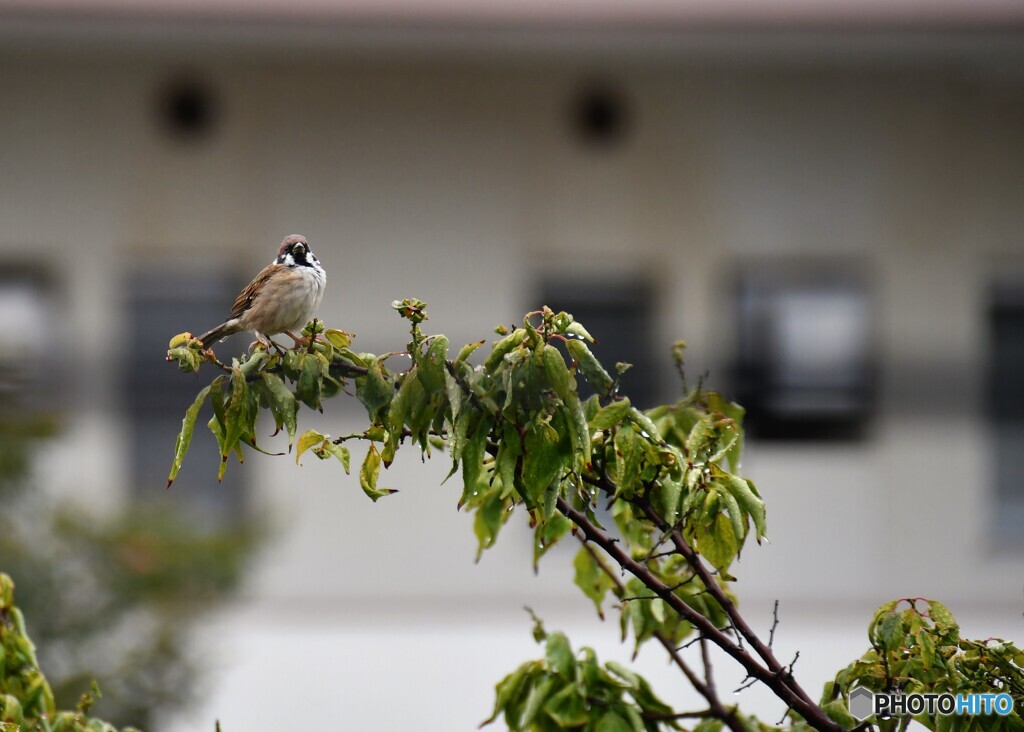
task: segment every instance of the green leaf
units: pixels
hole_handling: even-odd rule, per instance
[[[561,632],[549,633],[546,639],[546,658],[550,668],[554,673],[568,679],[572,679],[574,675],[575,665],[573,653],[567,637]]]
[[[612,711],[594,712],[600,715],[598,723],[594,729],[594,732],[635,732],[633,726],[617,713]]]
[[[716,568],[723,571],[727,569],[737,554],[739,547],[739,542],[734,532],[732,523],[726,515],[719,510],[710,523],[701,523],[698,527],[696,533],[696,542],[698,551]]]
[[[522,706],[522,700],[519,699],[523,692],[531,670],[536,666],[535,662],[522,663],[513,673],[508,675],[496,685],[496,701],[493,715],[485,724],[493,722],[500,712],[508,710],[506,716],[511,725],[511,708]]]
[[[370,420],[375,423],[381,423],[384,408],[390,404],[394,391],[393,385],[385,375],[385,371],[379,359],[374,359],[367,364],[367,374],[356,378],[356,395],[367,410]]]
[[[572,376],[561,353],[554,346],[545,345],[543,350],[544,368],[547,379],[552,389],[562,401],[568,403],[575,389]]]
[[[942,603],[935,601],[929,601],[929,616],[935,623],[938,629],[944,631],[954,629],[958,629],[958,624],[953,615]]]
[[[558,449],[559,437],[555,430],[547,423],[539,420],[535,420],[528,425],[524,440],[524,446],[522,479],[526,490],[534,501],[539,501],[547,488],[560,474],[567,456],[562,455]]]
[[[605,596],[614,586],[614,582],[599,562],[585,546],[577,554],[573,564],[575,571],[574,583],[582,590],[584,594],[594,602],[598,615],[604,620],[602,605]]]
[[[927,630],[921,629],[916,636],[920,650],[923,667],[926,671],[931,669],[935,663],[936,655],[936,646],[931,634]]]
[[[555,679],[551,677],[544,677],[531,686],[525,702],[523,713],[519,723],[519,728],[525,729],[529,729],[532,722],[537,717],[554,686]]]
[[[177,476],[181,468],[184,457],[190,445],[198,415],[210,392],[213,385],[211,384],[200,391],[192,404],[188,408],[182,421],[182,428],[176,439],[175,452],[171,468],[168,476],[167,487],[169,488]]]
[[[506,509],[507,501],[501,497],[501,491],[498,486],[488,491],[484,496],[474,515],[474,532],[478,540],[478,548],[475,561],[479,562],[484,550],[493,545],[509,513]]]
[[[380,453],[376,450],[375,446],[371,444],[363,463],[360,472],[360,485],[368,497],[375,502],[380,498],[398,492],[393,489],[381,489],[377,488],[377,482],[380,471],[381,463]]]
[[[746,535],[747,529],[747,525],[746,514],[742,511],[738,502],[731,492],[719,483],[712,483],[710,487],[719,493],[721,505],[727,512],[732,526],[733,532],[739,546],[741,546]]]
[[[766,535],[766,510],[765,505],[752,482],[730,474],[723,474],[721,480],[724,485],[751,519],[755,528],[758,544]]]
[[[460,507],[470,501],[476,496],[481,488],[480,484],[484,469],[484,461],[486,454],[487,440],[490,429],[490,417],[481,417],[479,423],[475,425],[472,435],[468,437],[461,451],[461,458],[463,481],[463,493],[458,505]]]
[[[231,379],[231,394],[225,410],[224,425],[224,443],[222,447],[222,461],[234,450],[243,434],[251,432],[249,426],[246,422],[246,409],[249,391],[246,379],[239,369],[233,369]]]
[[[682,495],[682,485],[677,481],[664,477],[653,489],[650,493],[650,499],[653,507],[662,518],[671,525],[678,520]]]
[[[625,425],[615,432],[614,445],[616,454],[615,477],[618,486],[617,495],[621,494],[629,498],[642,484],[641,466],[644,455],[644,448],[642,438],[632,425]]]
[[[320,398],[322,383],[322,364],[315,354],[304,353],[301,358],[301,370],[297,384],[296,395],[298,399],[312,409],[321,410]]]
[[[578,371],[582,373],[586,380],[597,393],[603,396],[609,396],[614,386],[614,381],[589,349],[584,341],[570,338],[567,342],[567,349],[576,363]]]
[[[589,719],[586,699],[578,685],[574,684],[566,684],[562,689],[550,697],[544,708],[545,713],[562,729],[570,729],[582,727]]]
[[[514,490],[519,493],[519,487],[517,483],[517,470],[522,452],[519,434],[515,426],[507,422],[503,424],[496,460],[496,469],[501,481],[503,496],[510,496]],[[530,499],[527,494],[526,499]]]
[[[628,398],[622,398],[600,409],[589,423],[591,430],[607,430],[616,425],[620,424],[630,412],[631,404]]]
[[[328,459],[331,455],[338,459],[346,473],[350,474],[350,453],[347,447],[331,442],[328,437],[321,446],[314,448],[314,452],[320,460]]]
[[[587,330],[579,322],[571,321],[565,327],[563,332],[567,335],[574,336],[578,338],[582,338],[592,344],[595,340]]]
[[[704,460],[713,447],[718,438],[717,430],[714,425],[714,419],[712,415],[705,415],[694,424],[686,440],[686,446],[693,459]]]
[[[445,380],[447,353],[449,342],[446,336],[440,335],[434,338],[426,352],[418,361],[419,373],[419,378],[425,390],[430,393],[442,391],[445,387]]]
[[[828,716],[832,720],[846,729],[852,729],[858,726],[859,722],[852,715],[847,708],[846,703],[843,699],[836,699],[824,705],[822,709]]]
[[[584,470],[591,459],[591,432],[584,411],[583,407],[578,395],[575,391],[571,391],[566,401],[567,419],[568,427],[573,448],[577,455],[576,467],[580,470]]]
[[[267,395],[268,403],[278,429],[285,428],[289,437],[289,447],[293,442],[297,427],[297,414],[299,407],[298,402],[279,376],[270,373],[262,372],[261,379]]]
[[[527,334],[525,330],[521,328],[517,328],[512,333],[497,341],[492,348],[492,352],[484,362],[484,370],[488,373],[493,374],[503,362],[505,356],[522,343]]]
[[[393,456],[401,439],[406,423],[411,422],[411,414],[413,405],[424,389],[418,379],[419,371],[418,366],[414,366],[405,375],[397,392],[391,402],[387,414],[385,425],[389,433],[388,444],[389,457]],[[389,465],[389,462],[385,461],[385,466]]]
[[[889,650],[895,650],[899,648],[904,644],[905,637],[900,616],[895,612],[891,612],[882,619],[878,626],[878,637],[882,644]]]
[[[542,523],[539,523],[535,532],[534,551],[534,571],[537,572],[539,559],[567,533],[569,532],[573,525],[571,521],[560,513],[555,512],[551,517]]]
[[[458,354],[454,362],[457,363],[466,361],[474,351],[485,343],[484,339],[464,345]]]
[[[634,407],[631,407],[627,414],[628,419],[641,431],[645,433],[645,438],[654,441],[660,440],[660,432],[652,420],[645,414]]]

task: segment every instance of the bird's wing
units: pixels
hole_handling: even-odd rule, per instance
[[[278,270],[284,267],[276,263],[272,263],[264,268],[242,291],[233,304],[229,319],[239,318],[245,311],[250,309],[269,278]]]

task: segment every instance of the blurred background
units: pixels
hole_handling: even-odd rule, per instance
[[[330,275],[321,314],[330,326],[356,333],[355,350],[381,352],[403,348],[408,334],[389,302],[411,296],[429,302],[429,330],[466,343],[544,303],[572,312],[600,339],[599,358],[635,362],[624,388],[647,406],[679,395],[668,348],[679,337],[688,341],[688,373],[750,406],[752,436],[743,466],[768,501],[770,545],[748,547],[734,573],[748,620],[765,632],[780,600],[779,656],[801,652],[795,673],[811,691],[867,647],[866,627],[875,606],[901,596],[930,596],[948,603],[969,636],[1024,639],[1024,4],[1009,0],[784,0],[488,1],[0,0],[0,357],[9,427],[0,568],[13,572],[48,673],[68,681],[70,705],[93,674],[112,692],[95,711],[164,731],[299,729],[470,730],[490,714],[495,681],[537,654],[523,604],[605,658],[629,659],[614,622],[602,624],[571,582],[573,547],[551,552],[534,577],[529,531],[515,518],[477,566],[471,522],[455,510],[459,486],[440,483],[449,466],[404,454],[380,481],[402,492],[373,505],[336,464],[252,455],[218,484],[215,440],[200,427],[182,474],[169,492],[163,488],[182,414],[203,382],[163,362],[169,337],[219,324],[240,287],[273,257],[284,234],[305,233]],[[652,646],[637,661],[665,699],[686,709],[692,694]],[[303,410],[301,426],[342,434],[363,424],[358,402],[342,399],[322,417]],[[782,706],[753,688],[737,699],[773,723]],[[27,413],[50,417],[28,442]],[[223,358],[249,343],[241,336],[217,348]],[[721,688],[741,683],[723,661]],[[41,527],[17,538],[13,524]],[[82,670],[78,654],[105,667]]]

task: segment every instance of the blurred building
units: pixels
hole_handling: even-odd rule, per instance
[[[742,3],[577,0],[557,7],[537,2],[252,2],[0,0],[0,360],[38,364],[37,377],[71,404],[59,451],[40,466],[45,484],[96,511],[128,501],[175,500],[213,524],[251,510],[271,516],[278,536],[254,572],[243,602],[206,632],[220,679],[204,706],[166,728],[244,730],[281,728],[409,730],[467,730],[489,715],[494,681],[534,654],[524,603],[606,656],[629,657],[570,582],[572,549],[556,550],[533,577],[528,532],[517,520],[477,567],[471,522],[455,511],[458,486],[440,483],[448,467],[403,455],[385,477],[401,493],[374,505],[335,465],[254,455],[218,486],[214,440],[200,433],[169,499],[163,486],[182,412],[202,383],[162,362],[167,339],[183,330],[200,332],[220,322],[239,286],[270,260],[283,234],[305,233],[329,273],[322,314],[329,324],[356,333],[358,351],[401,349],[407,335],[388,303],[415,296],[429,302],[430,326],[458,343],[477,339],[544,302],[573,311],[603,341],[599,356],[636,362],[625,388],[650,404],[678,394],[668,347],[679,337],[689,342],[690,372],[751,404],[754,434],[744,466],[768,501],[771,545],[748,547],[734,573],[751,618],[768,628],[772,600],[782,600],[781,649],[802,651],[796,673],[811,689],[865,648],[869,614],[882,601],[908,595],[942,598],[973,635],[1024,637],[1024,381],[1024,5],[1000,0]],[[361,408],[353,400],[301,421],[337,435],[358,428]],[[687,694],[653,647],[639,661],[673,702]],[[751,690],[748,704],[774,722],[780,707]]]

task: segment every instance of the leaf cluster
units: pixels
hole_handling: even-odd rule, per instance
[[[1013,700],[1014,710],[1006,716],[915,715],[913,720],[936,732],[979,732],[991,730],[1022,731],[1024,727],[1024,653],[1012,643],[1001,639],[973,640],[962,637],[954,616],[942,603],[922,598],[908,598],[885,603],[876,611],[868,630],[871,647],[863,656],[838,672],[834,679],[824,686],[822,708],[841,724],[853,727],[857,722],[848,711],[849,693],[860,686],[876,692],[973,694],[1008,693]],[[908,718],[872,719],[882,732],[893,732],[906,726]]]
[[[36,657],[35,648],[26,631],[24,617],[18,607],[14,605],[14,584],[8,575],[0,573],[0,732],[117,732],[116,728],[101,720],[88,717],[87,713],[98,690],[84,696],[76,711],[62,711],[57,709],[52,690],[40,668]],[[123,732],[134,732],[127,727]]]
[[[584,732],[653,732],[682,729],[672,708],[657,697],[646,680],[620,664],[611,661],[601,665],[593,648],[585,647],[574,653],[566,636],[560,632],[546,633],[540,621],[535,621],[534,638],[545,646],[545,655],[541,659],[525,662],[496,685],[496,701],[492,716],[483,723],[490,724],[501,716],[510,730],[533,732],[555,732],[559,730],[580,730]]]

